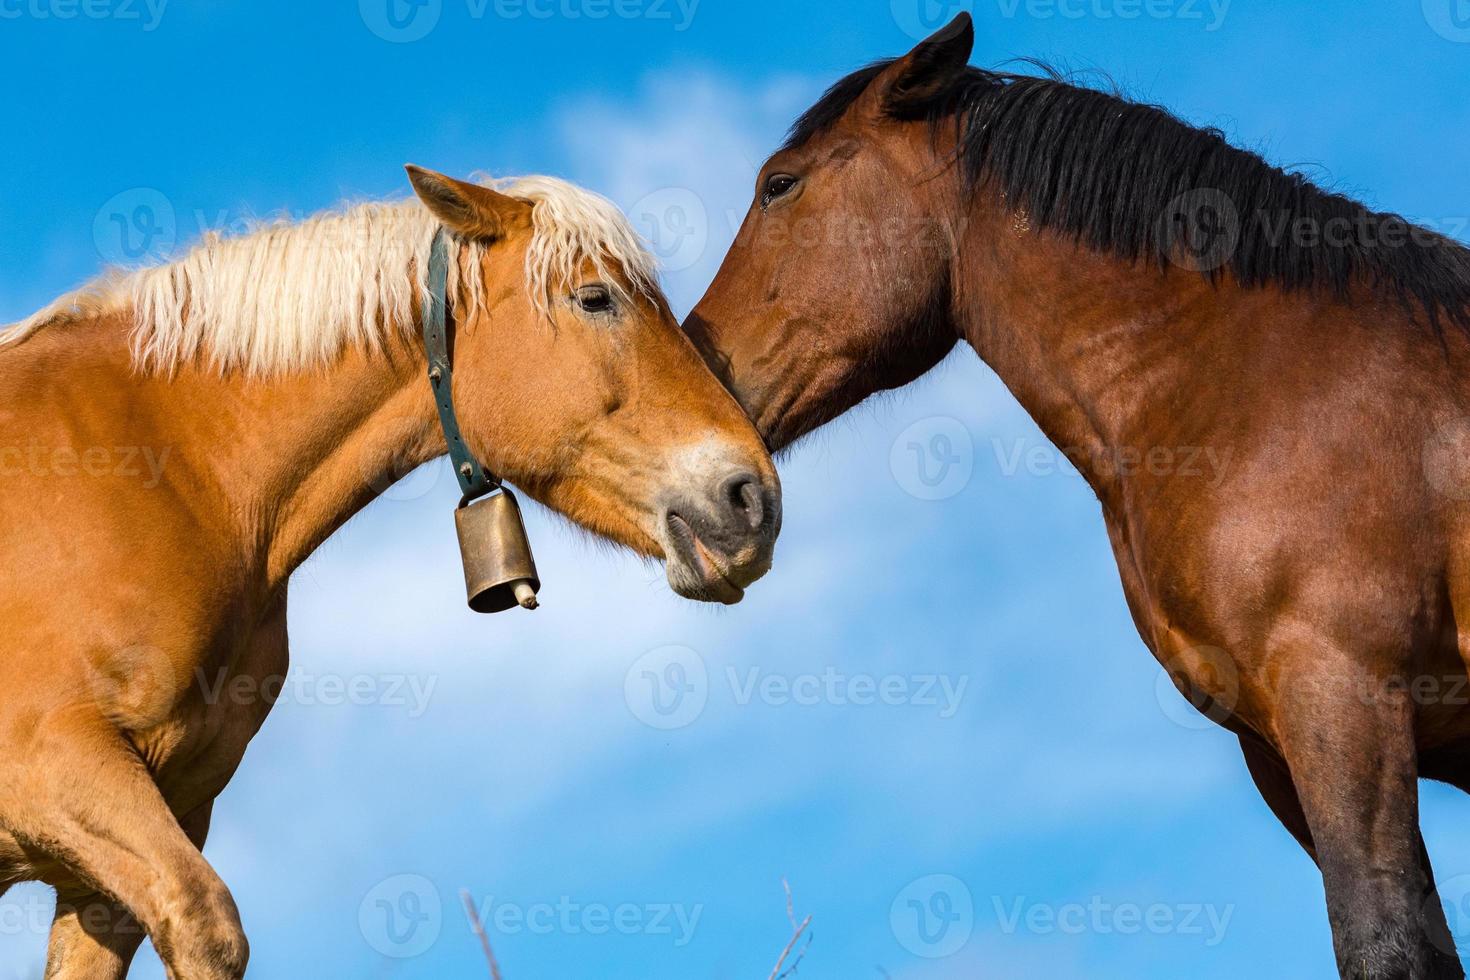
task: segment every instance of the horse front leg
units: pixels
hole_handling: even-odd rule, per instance
[[[1269,756],[1255,758],[1251,769],[1269,802],[1315,859],[1323,879],[1339,972],[1346,978],[1380,980],[1463,977],[1463,971],[1449,939],[1419,829],[1414,704],[1402,687],[1386,675],[1361,684],[1363,661],[1325,643],[1301,645],[1277,660],[1282,681],[1274,714],[1276,740],[1304,826],[1296,823],[1284,780],[1273,779]]]
[[[8,772],[6,792],[0,794],[0,819],[21,844],[58,862],[70,873],[65,885],[75,881],[113,900],[141,923],[174,980],[242,980],[249,949],[232,896],[173,813],[132,746],[103,719],[53,718],[39,726],[26,747],[30,765],[22,772]],[[82,963],[116,975],[119,949],[106,950],[105,935],[83,945]],[[62,921],[62,938],[77,939],[86,923]]]
[[[49,937],[44,980],[124,980],[133,959],[145,936],[145,931],[128,910],[112,899],[84,886],[73,889],[58,888],[55,914]]]
[[[1251,736],[1240,737],[1241,748],[1248,769],[1259,792],[1278,820],[1316,864],[1317,860],[1316,848],[1290,772],[1284,759],[1269,745]],[[1429,890],[1421,909],[1423,930],[1421,944],[1428,944],[1417,959],[1427,958],[1433,965],[1430,976],[1455,980],[1462,980],[1464,972],[1458,959],[1443,907],[1437,900],[1432,869],[1422,835],[1418,835],[1419,868]]]
[[[48,944],[45,980],[124,980],[134,957],[146,934],[142,926],[125,908],[110,897],[84,888],[58,891],[57,906]],[[180,820],[180,825],[195,846],[202,849],[207,835],[213,803],[200,807]]]

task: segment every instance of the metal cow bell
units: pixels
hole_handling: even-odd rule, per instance
[[[501,487],[497,492],[461,507],[454,512],[461,550],[469,607],[477,613],[495,613],[519,606],[526,609],[537,609],[540,582],[517,500],[508,488]]]

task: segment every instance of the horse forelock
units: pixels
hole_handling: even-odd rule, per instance
[[[533,303],[546,319],[557,290],[576,279],[579,265],[590,261],[597,276],[627,300],[634,294],[656,295],[659,291],[657,261],[624,213],[607,198],[558,178],[543,176],[528,176],[482,181],[502,193],[532,202],[534,235],[526,257],[526,279]],[[613,272],[622,270],[627,288]]]
[[[218,370],[269,376],[301,371],[327,363],[348,347],[378,351],[392,330],[411,330],[416,307],[427,294],[428,258],[441,223],[416,199],[349,205],[299,221],[259,221],[239,235],[208,234],[174,262],[130,271],[112,271],[0,333],[0,347],[15,345],[46,326],[131,310],[133,360],[140,369],[164,371],[198,360]],[[606,198],[552,177],[533,176],[482,181],[532,205],[532,234],[526,250],[525,285],[537,314],[549,320],[555,296],[586,261],[616,292],[658,293],[656,261],[625,216]],[[484,290],[481,273],[487,242],[455,237],[467,261],[449,263],[448,295],[467,297],[471,316]]]

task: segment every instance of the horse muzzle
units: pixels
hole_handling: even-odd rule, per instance
[[[745,589],[770,569],[781,522],[781,502],[779,485],[773,475],[767,479],[753,472],[741,471],[721,477],[706,495],[669,498],[662,512],[658,534],[665,552],[668,581],[674,592],[693,600],[735,604],[743,598]]]

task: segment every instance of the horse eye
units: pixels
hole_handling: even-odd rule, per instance
[[[775,174],[768,179],[762,195],[761,204],[762,208],[766,207],[776,199],[781,197],[790,192],[798,182],[797,178],[788,174]]]
[[[605,286],[599,284],[584,287],[577,291],[574,297],[574,301],[582,311],[591,314],[602,314],[613,310],[614,303],[611,291]]]

